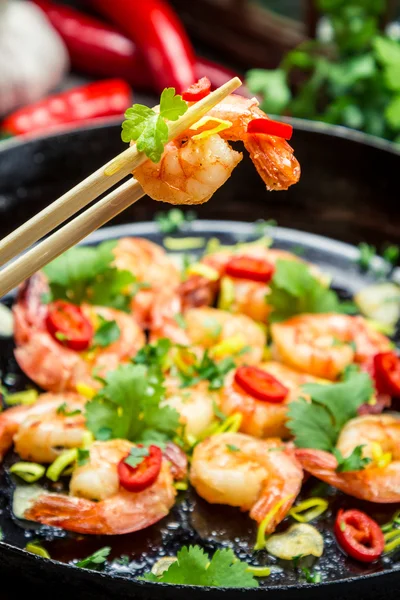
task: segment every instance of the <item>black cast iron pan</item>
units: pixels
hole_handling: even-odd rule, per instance
[[[166,519],[146,531],[117,538],[82,538],[47,528],[25,529],[11,517],[10,500],[13,482],[4,474],[0,482],[0,523],[6,539],[0,545],[0,570],[13,598],[33,591],[60,597],[98,598],[183,598],[190,592],[199,598],[206,593],[211,597],[239,597],[267,592],[274,599],[336,598],[387,599],[398,597],[400,590],[399,556],[366,567],[350,561],[338,551],[331,534],[331,518],[322,519],[318,525],[326,539],[326,550],[320,562],[324,581],[319,585],[300,584],[293,566],[277,562],[272,576],[264,581],[260,590],[189,589],[140,583],[133,580],[161,556],[174,553],[183,544],[200,543],[210,552],[220,545],[231,544],[241,558],[255,562],[251,550],[255,533],[254,524],[236,509],[211,507],[191,493],[182,497]],[[287,193],[266,194],[248,160],[207,205],[198,208],[199,218],[218,217],[247,220],[275,217],[282,224],[355,242],[363,240],[379,244],[385,241],[398,242],[397,223],[399,216],[395,209],[397,152],[383,142],[364,143],[363,136],[328,129],[313,125],[300,124],[293,143],[303,168],[303,176],[300,184]],[[6,144],[0,152],[0,226],[3,235],[12,229],[119,151],[118,126],[104,126],[19,144]],[[285,248],[302,245],[306,257],[334,275],[334,285],[345,295],[353,292],[367,282],[368,277],[360,273],[354,263],[357,251],[349,246],[297,231],[278,228],[275,232],[275,246]],[[91,242],[123,235],[143,235],[158,242],[163,241],[153,224],[137,223],[163,207],[145,199],[123,214],[119,219],[137,224],[101,230],[92,237]],[[81,570],[64,563],[76,558],[81,558],[106,545],[112,545],[112,559],[126,553],[132,562],[129,568],[109,567],[102,574]],[[199,221],[193,224],[194,233],[207,237],[216,236],[229,243],[254,235],[253,226],[232,222]],[[26,383],[13,361],[11,344],[4,341],[0,347],[2,373],[14,390]],[[21,550],[31,537],[43,540],[56,562],[48,562]],[[334,514],[339,506],[363,508],[363,503],[332,492],[331,509]],[[368,512],[382,522],[388,519],[396,507],[368,506]],[[275,562],[259,552],[260,564]]]

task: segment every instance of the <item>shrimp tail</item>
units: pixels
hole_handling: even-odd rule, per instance
[[[279,138],[273,136],[255,135],[247,135],[244,144],[258,173],[266,185],[268,191],[279,190],[285,190],[299,181],[301,171],[299,163],[293,154],[293,150],[287,142]]]
[[[260,523],[270,513],[271,517],[267,524],[265,531],[266,535],[274,532],[278,524],[284,519],[291,508],[299,492],[300,492],[301,484],[299,484],[297,493],[290,494],[285,497],[281,498],[281,494],[271,494],[261,497],[253,507],[250,513],[250,517]]]

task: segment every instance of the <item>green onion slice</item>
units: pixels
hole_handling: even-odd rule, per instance
[[[314,497],[306,500],[293,507],[289,512],[289,515],[299,522],[303,523],[307,523],[318,517],[326,511],[328,507],[328,501],[322,498],[318,497]]]
[[[78,453],[77,449],[65,450],[60,456],[59,455],[56,459],[48,468],[46,474],[47,478],[55,482],[59,480],[65,470],[77,460]]]
[[[46,470],[44,466],[40,464],[36,463],[24,462],[17,462],[10,467],[9,471],[29,483],[33,483],[40,479],[44,475]]]

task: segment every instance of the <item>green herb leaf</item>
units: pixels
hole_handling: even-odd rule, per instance
[[[106,347],[110,345],[118,339],[119,339],[121,332],[119,326],[115,320],[111,320],[109,321],[105,319],[100,315],[98,315],[99,322],[100,324],[93,337],[92,346]]]
[[[136,280],[129,271],[119,270],[113,266],[114,258],[113,251],[116,241],[102,243],[95,247],[80,247],[72,248],[43,268],[48,279],[52,301],[60,299],[79,305],[85,302],[89,304],[113,307],[128,312],[132,294],[125,289]]]
[[[85,449],[79,448],[77,450],[78,453],[77,458],[77,462],[78,466],[84,466],[89,461],[90,453],[89,449]]]
[[[358,245],[359,252],[360,252],[357,262],[362,270],[367,270],[370,268],[372,259],[376,256],[376,250],[375,246],[363,242]]]
[[[126,119],[122,124],[122,132],[121,136],[123,141],[129,143],[133,140],[136,141],[137,148],[140,152],[144,152],[149,159],[156,163],[160,161],[165,146],[168,140],[168,127],[164,119],[175,121],[187,111],[188,107],[187,103],[183,101],[181,96],[175,94],[175,88],[167,88],[162,92],[160,102],[160,113],[158,114],[152,109],[146,106],[139,104],[134,105],[126,111],[125,115]]]
[[[276,269],[272,280],[270,284],[270,292],[266,297],[267,302],[274,308],[273,312],[271,316],[271,321],[279,321],[284,320],[294,315],[304,313],[317,313],[342,312],[342,306],[335,292],[327,288],[316,278],[311,274],[308,266],[302,263],[296,261],[278,260],[276,264]]]
[[[309,568],[305,567],[301,567],[301,570],[305,577],[307,583],[314,583],[316,584],[321,582],[321,573],[316,571],[311,572]]]
[[[302,391],[311,397],[311,403],[302,398],[289,404],[288,419],[288,426],[294,436],[296,446],[306,448],[312,448],[324,450],[329,452],[333,451],[340,432],[346,422],[357,415],[357,409],[371,398],[374,388],[370,378],[366,373],[354,372],[344,381],[327,385],[310,383],[302,386]]]
[[[240,450],[240,448],[232,444],[226,444],[227,449],[231,452],[239,452]]]
[[[181,380],[181,387],[183,388],[196,385],[198,383],[203,380],[209,380],[209,390],[215,390],[219,389],[223,386],[225,375],[236,366],[234,360],[230,357],[225,358],[217,363],[210,357],[206,349],[201,360],[187,367],[185,372],[178,371],[178,374]]]
[[[180,328],[185,329],[187,328],[187,324],[185,319],[183,315],[180,313],[174,315],[174,319]]]
[[[266,113],[281,114],[287,106],[291,98],[291,92],[287,80],[287,76],[284,70],[280,69],[270,70],[253,69],[248,72],[246,78],[246,83],[251,92],[255,94],[262,94],[263,100],[261,107]]]
[[[196,212],[192,211],[183,212],[180,208],[173,208],[168,211],[164,211],[156,213],[155,217],[155,221],[157,222],[160,232],[167,234],[171,234],[180,231],[183,225],[192,221],[197,218]]]
[[[134,468],[141,464],[145,457],[149,456],[149,452],[148,448],[142,447],[132,447],[129,455],[124,462],[133,468]]]
[[[78,567],[90,569],[95,569],[105,562],[111,551],[111,547],[103,547],[86,558],[79,561],[74,564]]]
[[[400,247],[397,245],[389,245],[384,249],[383,253],[383,257],[387,262],[393,266],[395,266],[398,262],[400,254]]]
[[[70,411],[68,410],[68,406],[66,402],[63,402],[57,409],[56,413],[67,417],[75,416],[82,413],[82,411],[78,409]]]
[[[151,573],[145,575],[143,579],[149,581],[156,581],[165,583],[202,586],[235,588],[246,587],[258,587],[258,583],[253,574],[247,571],[249,565],[237,559],[235,555],[231,549],[227,549],[217,550],[211,560],[199,546],[191,546],[189,547],[184,547],[177,553],[177,561],[173,562],[169,567],[162,575],[158,577]]]
[[[164,434],[164,439],[173,439],[179,425],[179,416],[176,410],[168,406],[160,406],[164,396],[163,377],[159,369],[146,367],[140,364],[124,364],[114,371],[108,373],[105,378],[105,385],[92,400],[86,404],[86,419],[88,429],[92,432],[96,439],[103,439],[120,438],[138,442],[145,440],[149,443],[152,437],[149,433],[155,432],[159,442],[159,434]]]
[[[168,355],[172,345],[171,341],[166,338],[161,338],[154,343],[148,344],[140,349],[136,355],[131,361],[135,364],[145,365],[148,367],[154,367],[163,371],[169,366],[169,359]]]
[[[334,448],[332,452],[335,456],[338,462],[337,472],[342,472],[359,471],[364,469],[367,465],[371,463],[371,458],[362,458],[362,451],[365,445],[358,445],[352,452],[349,456],[345,458],[338,449]]]

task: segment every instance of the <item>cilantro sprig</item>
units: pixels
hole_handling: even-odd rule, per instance
[[[121,136],[123,141],[129,143],[134,140],[139,151],[144,153],[152,162],[157,163],[160,161],[165,146],[168,141],[168,127],[166,121],[175,121],[186,112],[188,108],[187,104],[180,95],[175,95],[175,88],[165,88],[161,95],[160,102],[159,113],[144,105],[139,104],[135,104],[125,112],[126,119],[122,124],[122,132]]]
[[[313,448],[335,453],[339,463],[338,471],[359,470],[367,465],[367,461],[361,457],[361,447],[356,447],[351,456],[345,459],[340,456],[335,446],[341,430],[346,422],[357,415],[357,409],[371,398],[374,389],[371,379],[368,374],[351,370],[346,375],[346,380],[328,385],[311,383],[302,386],[302,391],[311,397],[311,402],[307,402],[303,397],[290,404],[288,413],[289,417],[288,426],[294,437],[296,446],[303,448]]]
[[[155,220],[161,233],[167,234],[171,234],[180,231],[185,224],[191,222],[196,219],[197,215],[194,211],[189,211],[185,212],[178,208],[174,208],[167,211],[161,211],[155,214]]]
[[[201,381],[205,380],[209,380],[209,390],[215,390],[219,389],[223,386],[225,375],[235,367],[235,362],[232,357],[227,357],[218,362],[214,361],[209,355],[208,350],[206,350],[200,360],[196,360],[192,365],[188,365],[186,370],[184,372],[178,369],[178,375],[181,381],[181,388],[184,388],[196,385]]]
[[[96,331],[92,342],[92,346],[107,347],[118,339],[119,339],[121,332],[119,326],[115,320],[108,320],[104,319],[101,315],[98,315],[99,322],[99,326]]]
[[[105,563],[111,551],[111,547],[103,547],[95,552],[91,555],[75,563],[77,567],[89,569],[97,569],[101,565]]]
[[[273,278],[269,285],[271,292],[266,296],[266,300],[273,308],[271,320],[277,322],[298,314],[307,313],[352,312],[354,308],[347,303],[341,303],[336,293],[327,287],[311,273],[307,265],[296,261],[278,260]]]
[[[85,302],[93,305],[106,306],[128,311],[132,295],[130,287],[135,281],[135,277],[127,270],[119,270],[113,265],[114,259],[113,249],[116,245],[117,241],[106,241],[95,247],[80,247],[72,248],[44,267],[44,271],[48,279],[50,291],[47,301],[64,300],[79,305]]]
[[[249,570],[249,565],[246,563],[237,559],[233,551],[227,548],[216,551],[211,560],[207,554],[198,546],[183,547],[177,554],[177,558],[161,576],[157,576],[152,573],[144,574],[143,579],[147,581],[175,584],[193,585],[200,586],[235,588],[246,587],[253,588],[258,587],[258,583],[254,576]]]
[[[127,439],[134,442],[159,443],[173,438],[179,426],[179,415],[176,410],[168,406],[160,406],[164,396],[163,376],[159,370],[141,365],[125,364],[105,376],[104,386],[91,401],[86,404],[86,419],[88,429],[92,432],[96,439],[105,440],[116,438]]]

